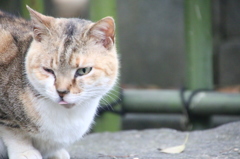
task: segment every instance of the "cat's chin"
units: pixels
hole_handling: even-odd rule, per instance
[[[74,105],[75,107],[75,104],[71,104],[65,101],[60,101],[58,104],[64,107],[69,109],[73,107]]]
[[[69,109],[75,106],[75,104],[63,104],[65,105],[62,104],[60,105],[68,109]]]
[[[63,106],[68,109],[69,109],[75,106],[75,104],[67,104],[65,105],[61,105]]]

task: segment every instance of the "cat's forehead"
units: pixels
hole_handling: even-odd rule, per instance
[[[79,36],[87,31],[89,27],[92,23],[92,22],[87,20],[75,18],[63,19],[65,18],[58,18],[56,21],[56,26],[60,26],[56,28],[56,30],[61,36],[74,37],[79,37]]]
[[[60,18],[56,20],[54,31],[55,29],[55,33],[52,38],[48,39],[51,41],[45,41],[48,43],[46,48],[45,49],[47,54],[51,56],[58,64],[58,66],[60,65],[64,65],[61,67],[66,67],[72,59],[78,57],[77,54],[79,54],[83,53],[84,45],[84,41],[83,36],[87,31],[92,22],[90,21],[79,19],[71,18],[73,19],[66,19]]]

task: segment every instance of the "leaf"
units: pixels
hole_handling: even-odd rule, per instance
[[[188,133],[183,144],[178,146],[171,147],[163,149],[159,149],[160,151],[160,152],[164,153],[173,154],[182,153],[185,149],[186,146],[185,146],[188,140],[188,138],[189,134]]]
[[[183,152],[185,148],[185,145],[179,145],[181,146],[177,146],[164,149],[160,149],[160,152],[165,153],[174,154]]]

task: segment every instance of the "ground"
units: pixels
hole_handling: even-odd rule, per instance
[[[213,129],[201,131],[186,132],[182,132],[171,129],[160,129],[137,131],[125,131],[114,133],[98,133],[86,135],[83,139],[71,147],[69,149],[72,159],[240,159],[240,122],[235,122],[218,127]],[[177,154],[168,154],[162,153],[157,149],[177,146],[183,144],[186,137],[189,132],[189,137],[184,152]]]

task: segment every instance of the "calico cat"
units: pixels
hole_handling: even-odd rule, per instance
[[[115,24],[113,18],[109,17],[104,18],[95,23],[90,21],[76,18],[55,18],[43,15],[32,9],[27,6],[31,17],[31,21],[27,21],[21,18],[13,16],[0,11],[0,135],[1,139],[0,146],[0,157],[14,159],[70,159],[69,153],[64,149],[68,146],[81,138],[90,128],[100,100],[115,84],[118,74],[119,64],[114,40],[115,36]]]

